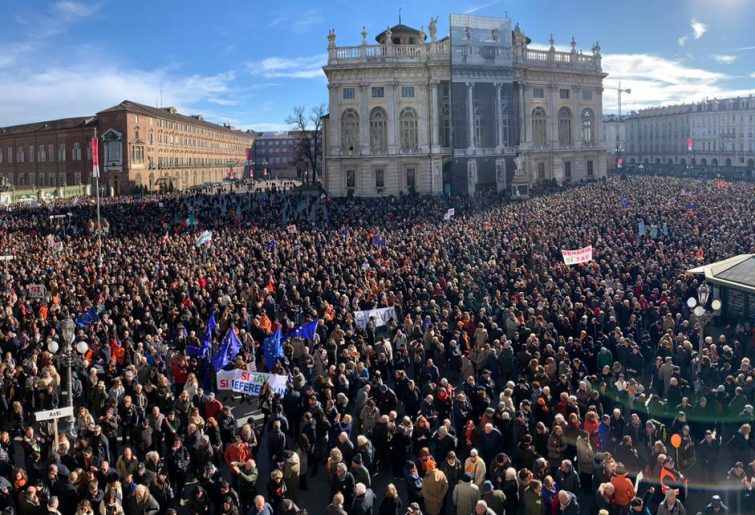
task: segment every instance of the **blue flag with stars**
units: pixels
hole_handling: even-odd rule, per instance
[[[212,360],[213,365],[216,371],[220,371],[229,363],[234,359],[241,349],[241,343],[235,333],[233,326],[231,325],[228,330],[215,355]]]
[[[266,365],[268,369],[272,370],[277,360],[284,357],[281,330],[279,327],[273,334],[264,340],[263,349]]]
[[[304,324],[297,325],[294,329],[290,331],[284,336],[283,341],[285,341],[291,338],[301,338],[309,340],[313,339],[317,329],[318,325],[318,321],[316,320],[311,322]]]
[[[215,315],[214,311],[211,315],[206,328],[201,347],[198,348],[194,346],[187,346],[187,350],[188,354],[194,356],[207,359],[210,355],[212,338],[212,332],[218,328],[217,324],[215,320]]]

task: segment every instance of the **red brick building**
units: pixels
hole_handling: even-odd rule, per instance
[[[232,171],[239,176],[245,164],[246,150],[253,145],[253,134],[207,122],[200,115],[188,116],[177,113],[175,108],[157,108],[129,101],[125,101],[87,118],[75,118],[30,124],[0,129],[0,175],[7,177],[17,189],[24,189],[88,184],[91,180],[92,164],[89,143],[96,127],[99,137],[100,179],[104,194],[130,193],[138,186],[152,191],[169,187],[180,189],[203,183],[220,181]],[[30,150],[33,160],[29,160]]]
[[[0,128],[0,175],[5,176],[18,190],[87,184],[90,179],[92,166],[89,142],[97,125],[95,117],[85,118],[81,117],[49,121],[4,128]]]

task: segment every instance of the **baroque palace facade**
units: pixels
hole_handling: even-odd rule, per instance
[[[755,97],[716,99],[695,103],[645,109],[626,117],[626,156],[629,165],[658,165],[686,167],[713,167],[724,170],[741,171],[751,177],[755,169]]]
[[[571,52],[557,52],[551,37],[549,50],[529,49],[530,39],[516,26],[512,31],[510,19],[454,15],[450,16],[450,36],[438,39],[435,18],[429,23],[429,42],[426,33],[399,23],[375,36],[377,44],[368,44],[367,32],[363,29],[361,46],[338,47],[334,30],[328,36],[328,62],[324,67],[329,89],[329,115],[325,121],[323,146],[325,159],[324,189],[332,196],[377,196],[416,192],[422,194],[471,194],[492,189],[526,195],[532,183],[554,179],[560,183],[603,177],[607,169],[602,134],[602,73],[600,48],[596,42],[590,54],[581,53],[572,39]]]
[[[70,186],[90,183],[92,179],[92,155],[89,142],[97,128],[99,148],[100,180],[104,194],[130,193],[137,187],[153,190],[170,188],[180,189],[209,182],[219,181],[233,173],[240,176],[246,163],[246,150],[252,147],[254,134],[207,122],[199,115],[188,116],[180,114],[172,107],[162,108],[152,107],[130,101],[124,101],[93,116],[41,122],[0,129],[0,176],[6,177],[16,189]]]

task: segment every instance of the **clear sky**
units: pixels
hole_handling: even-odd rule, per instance
[[[208,120],[231,123],[241,129],[276,130],[285,128],[284,120],[295,105],[311,106],[327,102],[327,86],[320,67],[325,63],[328,29],[336,29],[338,45],[359,45],[362,26],[370,33],[369,39],[397,21],[401,6],[403,23],[419,28],[427,25],[431,16],[439,16],[438,35],[447,35],[449,13],[472,13],[488,16],[509,15],[538,46],[546,47],[552,33],[558,47],[567,48],[572,35],[586,53],[599,40],[604,56],[604,70],[611,75],[605,80],[604,113],[616,112],[616,94],[609,89],[620,82],[633,93],[622,97],[623,111],[656,105],[755,93],[755,0],[451,0],[306,1],[210,0],[0,0],[0,126],[72,116],[88,115],[128,99],[153,105],[170,105],[187,114],[203,114]]]

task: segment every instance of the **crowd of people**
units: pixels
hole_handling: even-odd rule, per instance
[[[335,515],[489,515],[754,513],[755,439],[751,436],[754,396],[755,329],[750,321],[720,320],[698,349],[701,326],[685,302],[695,295],[700,281],[686,269],[755,250],[755,185],[633,177],[602,180],[512,203],[495,196],[332,199],[294,191],[221,191],[104,199],[101,213],[109,227],[99,247],[92,201],[85,199],[34,209],[10,209],[0,221],[3,261],[0,384],[0,509],[6,514],[211,514],[292,515],[308,512]],[[219,324],[210,343],[214,354],[227,331],[235,332],[242,346],[226,369],[266,370],[288,378],[285,396],[265,386],[257,399],[216,390],[214,367],[198,353],[212,313]],[[280,328],[285,332],[310,321],[319,321],[314,337],[286,339],[283,358],[267,364],[262,343]],[[76,417],[56,434],[52,421],[35,422],[34,412],[67,406],[70,378]],[[593,259],[587,264],[565,266],[560,250],[593,246]],[[393,306],[396,319],[357,324],[354,312]],[[97,315],[78,325],[71,342],[64,341],[66,321],[93,312]],[[327,209],[327,224],[310,225],[308,214],[316,203]],[[252,401],[262,415],[239,421],[233,412]],[[210,244],[195,244],[203,231],[212,231]],[[85,352],[60,350],[86,342]],[[639,235],[638,223],[658,230]]]

